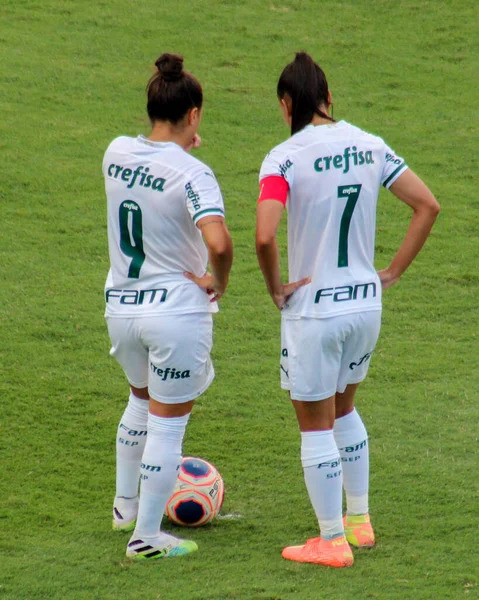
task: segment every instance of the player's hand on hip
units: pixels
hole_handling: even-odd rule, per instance
[[[306,285],[311,282],[311,277],[307,277],[300,280],[296,282],[291,282],[287,284],[283,284],[281,289],[279,293],[275,293],[271,294],[274,303],[281,311],[289,299],[295,291],[301,287]]]
[[[200,277],[190,272],[184,272],[184,276],[188,279],[192,281],[206,293],[209,295],[213,295],[209,302],[213,302],[219,300],[225,292],[227,284],[222,284],[216,280],[212,274],[208,273]]]
[[[389,269],[384,269],[377,272],[380,279],[382,286],[383,290],[387,289],[391,287],[399,281],[400,278],[401,277],[391,272]]]

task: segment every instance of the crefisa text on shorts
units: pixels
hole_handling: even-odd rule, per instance
[[[183,370],[174,368],[166,367],[165,369],[161,369],[156,366],[150,361],[150,368],[154,374],[161,378],[162,381],[165,381],[167,379],[181,379],[190,378],[190,370]]]

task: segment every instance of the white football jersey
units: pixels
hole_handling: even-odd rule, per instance
[[[211,303],[207,294],[182,274],[187,270],[201,277],[206,272],[208,253],[200,231],[195,224],[203,217],[213,215],[224,216],[224,205],[220,189],[211,169],[172,142],[152,142],[142,136],[132,138],[123,136],[114,140],[107,149],[103,162],[107,203],[109,257],[111,266],[105,286],[106,317],[143,316],[157,314],[179,314],[197,312],[214,312],[218,310],[216,303]]]
[[[374,266],[374,254],[377,198],[381,184],[387,188],[407,169],[407,165],[378,137],[370,134],[344,121],[328,125],[308,126],[272,150],[264,160],[260,173],[260,181],[269,176],[285,177],[289,185],[287,205],[288,215],[288,250],[289,280],[293,282],[311,275],[312,283],[296,291],[282,311],[285,318],[311,317],[322,318],[349,313],[381,309],[381,284]]]

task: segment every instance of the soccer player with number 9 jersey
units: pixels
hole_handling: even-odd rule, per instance
[[[198,548],[193,541],[178,539],[159,530],[166,504],[173,492],[181,462],[182,441],[194,400],[208,388],[215,376],[210,354],[212,343],[212,314],[218,310],[216,301],[225,293],[232,260],[232,244],[224,219],[224,206],[220,189],[212,171],[188,152],[201,142],[197,132],[201,120],[203,96],[199,80],[183,70],[183,59],[180,55],[164,54],[155,62],[157,70],[147,85],[147,110],[152,126],[150,137],[118,137],[107,148],[103,163],[107,201],[110,268],[105,287],[106,317],[112,345],[111,353],[123,368],[131,389],[129,401],[118,427],[116,492],[113,509],[113,529],[134,532],[127,546],[127,556],[136,559],[156,559],[188,554]],[[208,261],[211,273],[205,272]]]
[[[285,122],[291,127],[292,136],[269,153],[261,166],[256,239],[257,255],[271,299],[282,312],[281,386],[290,392],[301,432],[301,457],[307,490],[319,522],[320,536],[283,550],[283,558],[338,567],[352,566],[353,556],[350,547],[372,547],[375,541],[368,508],[369,461],[366,429],[354,405],[354,396],[360,382],[365,378],[380,330],[382,291],[396,283],[422,247],[434,223],[439,207],[431,192],[383,140],[344,121],[337,122],[330,116],[331,96],[324,73],[308,54],[301,52],[283,71],[278,82],[277,93]],[[381,184],[413,209],[413,216],[404,241],[387,269],[376,273],[374,266],[374,254],[377,198]],[[286,205],[288,212],[288,262],[290,283],[283,284],[280,277],[276,231]],[[347,513],[342,517],[342,487],[346,493]]]

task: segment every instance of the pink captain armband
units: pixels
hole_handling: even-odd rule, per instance
[[[284,205],[286,205],[289,188],[289,184],[284,177],[278,176],[268,176],[260,181],[260,194],[258,200],[259,203],[265,200],[276,200],[280,202]]]

